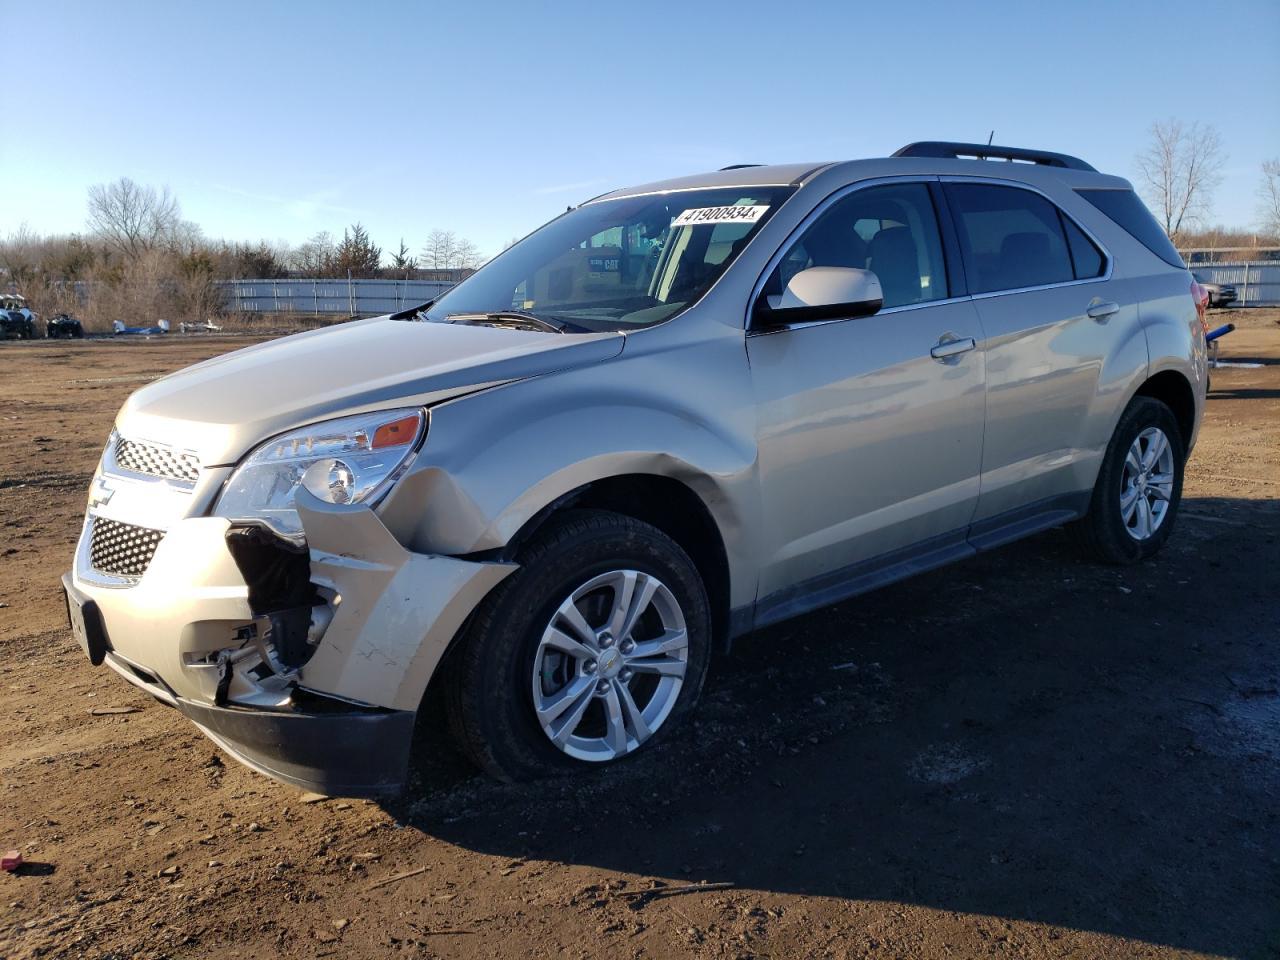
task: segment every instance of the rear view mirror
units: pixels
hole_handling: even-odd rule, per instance
[[[872,315],[882,308],[883,298],[880,282],[872,271],[849,267],[812,267],[794,274],[780,297],[761,297],[754,310],[753,321],[754,326],[772,326],[818,320],[851,318]]]

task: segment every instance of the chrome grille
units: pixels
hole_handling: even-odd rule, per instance
[[[117,437],[113,452],[116,465],[131,472],[194,484],[199,476],[200,465],[196,454],[174,450],[164,446]]]
[[[93,517],[90,538],[90,560],[93,568],[107,574],[125,577],[140,577],[146,570],[159,544],[164,536],[164,531],[134,525],[99,517]]]

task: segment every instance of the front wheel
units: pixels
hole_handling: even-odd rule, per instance
[[[1135,397],[1123,413],[1104,457],[1086,516],[1072,524],[1079,540],[1091,558],[1114,564],[1131,564],[1154,555],[1170,536],[1180,503],[1185,465],[1185,445],[1174,414],[1165,404],[1151,397]]]
[[[446,668],[446,704],[451,728],[461,748],[477,765],[503,780],[517,780],[626,759],[675,726],[693,709],[705,678],[710,648],[710,611],[705,589],[696,567],[680,546],[655,527],[626,516],[602,511],[574,511],[556,519],[518,556],[519,568],[485,600]]]

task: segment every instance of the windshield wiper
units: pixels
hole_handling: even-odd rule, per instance
[[[588,332],[587,328],[523,311],[507,310],[501,311],[448,314],[445,319],[449,322],[479,322],[493,324],[508,322],[516,324],[536,327],[550,332],[565,333],[571,328],[578,332]]]
[[[423,303],[397,312],[390,315],[389,319],[394,320],[415,320],[436,302],[434,298]]]

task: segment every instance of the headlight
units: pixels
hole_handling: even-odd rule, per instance
[[[261,519],[284,536],[299,538],[303,532],[293,499],[300,484],[320,500],[341,504],[375,501],[387,490],[407,464],[422,435],[427,417],[422,409],[398,409],[322,422],[273,438],[255,449],[235,470],[218,499],[214,514],[236,520]]]

